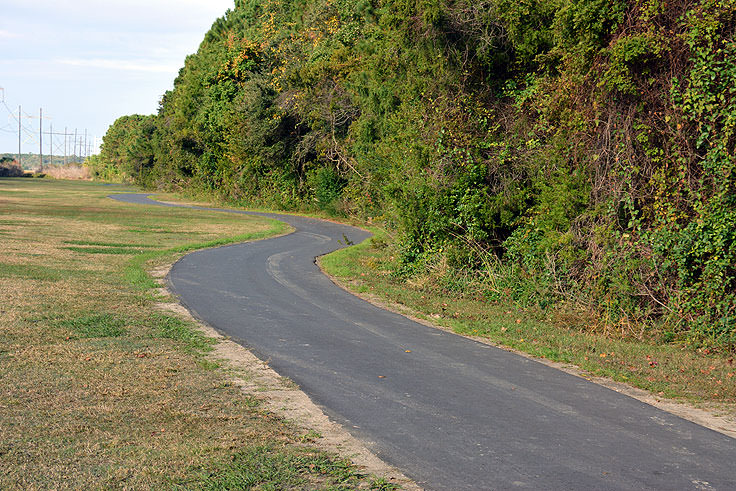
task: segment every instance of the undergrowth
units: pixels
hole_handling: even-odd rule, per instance
[[[579,312],[601,331],[678,343],[691,349],[736,350],[736,164],[734,130],[736,118],[736,3],[732,0],[661,1],[571,0],[512,2],[505,0],[373,0],[303,0],[288,4],[274,0],[237,0],[235,8],[214,23],[197,52],[188,58],[156,115],[122,117],[107,132],[101,154],[89,161],[97,176],[184,191],[237,204],[291,210],[317,210],[384,224],[398,249],[394,273],[410,281],[428,268],[446,267],[455,286],[492,281],[488,294],[512,298],[518,305],[548,311]]]

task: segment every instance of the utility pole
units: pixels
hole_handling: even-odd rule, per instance
[[[84,140],[84,157],[86,160],[87,154],[87,129],[85,129]]]
[[[68,163],[67,158],[67,127],[65,127],[64,134],[64,163],[65,167]]]
[[[22,170],[22,160],[21,141],[21,137],[22,127],[21,123],[22,113],[21,107],[19,104],[18,123],[18,162]]]
[[[75,127],[74,138],[73,154],[75,162],[77,159],[77,130]]]
[[[40,158],[39,167],[39,172],[43,172],[43,147],[42,142],[43,144],[42,136],[43,114],[42,108],[40,108],[39,113],[40,117],[39,130],[39,160]]]
[[[49,151],[50,162],[52,166],[54,164],[53,153],[53,126],[51,123],[50,127],[49,136],[49,146],[50,152]]]

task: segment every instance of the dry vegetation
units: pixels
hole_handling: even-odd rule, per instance
[[[104,197],[113,189],[96,184],[32,179],[0,180],[0,380],[0,489],[165,488],[242,488],[259,485],[269,489],[325,488],[346,489],[368,486],[348,463],[303,444],[293,428],[259,407],[259,400],[242,393],[206,354],[213,342],[196,331],[188,321],[156,308],[158,294],[125,280],[132,258],[145,251],[152,259],[147,267],[174,259],[171,254],[160,255],[157,251],[228,237],[255,238],[281,231],[283,226],[265,220],[207,212],[163,208],[151,209],[115,202]]]
[[[24,173],[23,170],[17,161],[11,160],[7,158],[2,158],[4,159],[0,159],[0,177],[18,177],[23,176]]]
[[[74,164],[67,164],[69,165],[59,166],[53,165],[44,167],[43,172],[47,175],[57,179],[78,180],[87,180],[91,179],[91,175],[89,169],[85,166]]]

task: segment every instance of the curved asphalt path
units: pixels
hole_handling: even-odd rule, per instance
[[[690,490],[736,490],[736,441],[611,390],[506,351],[421,325],[362,301],[334,285],[316,266],[314,258],[344,246],[345,238],[357,243],[369,237],[366,232],[347,226],[302,217],[258,213],[289,223],[297,230],[288,236],[191,253],[175,264],[170,274],[171,285],[182,301],[196,316],[250,348],[281,374],[292,379],[335,420],[369,445],[379,457],[399,468],[425,488],[437,490],[526,489],[562,490],[627,489]],[[161,205],[141,195],[129,194],[110,197],[132,203]]]

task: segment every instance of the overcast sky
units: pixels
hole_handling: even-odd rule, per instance
[[[17,113],[19,104],[24,112],[23,152],[38,153],[39,107],[44,109],[44,133],[53,125],[53,132],[78,131],[81,135],[86,127],[90,136],[101,138],[116,118],[128,114],[151,114],[156,112],[160,98],[170,88],[187,55],[196,51],[206,32],[215,20],[233,6],[233,0],[0,0],[0,88],[0,132],[0,152],[18,152]],[[55,154],[63,154],[63,136],[55,138]],[[49,152],[48,137],[44,136],[44,155]]]

